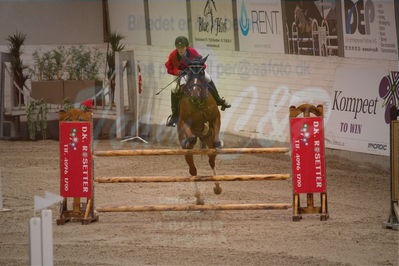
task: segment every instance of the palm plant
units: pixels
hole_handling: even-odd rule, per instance
[[[29,77],[28,75],[24,74],[24,70],[28,68],[23,62],[21,58],[22,52],[21,48],[24,43],[26,39],[26,35],[19,32],[17,32],[13,35],[9,35],[7,39],[6,39],[9,43],[9,52],[11,56],[11,65],[13,74],[13,78],[15,82],[19,88],[23,89],[26,81]],[[20,104],[24,104],[24,100],[22,96],[20,103],[18,102],[19,96],[19,92],[17,87],[13,85],[14,89],[15,100],[14,104]]]
[[[112,33],[107,37],[106,41],[110,47],[110,51],[107,51],[107,62],[108,68],[107,75],[109,82],[110,80],[111,94],[111,100],[112,104],[114,102],[115,80],[115,76],[112,76],[115,70],[115,53],[118,52],[122,51],[125,47],[125,45],[120,43],[125,37],[117,33]]]

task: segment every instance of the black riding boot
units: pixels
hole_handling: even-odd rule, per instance
[[[166,126],[170,127],[174,127],[178,121],[178,113],[179,101],[179,97],[178,93],[171,92],[171,105],[172,113],[168,118],[166,125]]]
[[[209,84],[208,88],[210,93],[211,93],[215,100],[217,104],[217,105],[221,106],[221,110],[223,111],[227,108],[230,108],[231,106],[231,105],[227,103],[225,99],[220,97],[220,96],[213,81],[211,81],[207,84]]]

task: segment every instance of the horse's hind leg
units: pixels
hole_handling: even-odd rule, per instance
[[[208,154],[209,160],[209,164],[211,167],[214,175],[215,177],[216,173],[215,166],[216,154],[210,154],[209,156]],[[221,195],[222,189],[220,186],[219,182],[215,182],[214,191],[214,193],[219,195],[220,193]]]
[[[193,155],[185,155],[185,157],[186,161],[189,166],[189,171],[192,176],[196,176],[197,174],[197,170],[194,164]],[[201,194],[199,190],[198,185],[195,181],[194,184],[195,188],[195,192],[196,204],[198,205],[202,205],[204,204],[204,200],[202,199]]]

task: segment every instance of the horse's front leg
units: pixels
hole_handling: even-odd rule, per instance
[[[195,146],[196,138],[193,134],[191,130],[184,121],[184,120],[180,119],[178,123],[178,132],[179,140],[180,144],[183,149],[191,149]],[[189,167],[189,172],[192,176],[196,176],[197,174],[197,170],[194,163],[193,155],[185,155],[185,159]]]
[[[197,138],[192,132],[191,128],[183,121],[179,121],[178,131],[179,139],[180,144],[183,149],[192,149],[196,143]]]
[[[185,159],[189,167],[189,171],[190,175],[195,176],[197,175],[197,170],[194,163],[193,157],[192,153],[191,155],[185,155]]]
[[[222,148],[223,146],[223,144],[219,137],[220,129],[221,125],[220,112],[219,115],[216,117],[214,125],[214,144],[213,142],[214,148]]]
[[[216,154],[210,154],[208,155],[209,159],[208,162],[212,169],[214,177],[215,176],[216,176],[215,162],[216,160]],[[219,182],[215,182],[214,191],[215,194],[221,194],[222,190],[222,189]]]
[[[216,167],[215,169],[216,163],[216,154],[208,154],[208,161],[211,168],[213,172],[213,175],[216,176]],[[215,145],[215,138],[214,136],[209,138],[206,140],[208,148],[216,148]],[[221,194],[222,190],[222,189],[219,182],[215,182],[214,191],[215,194]]]

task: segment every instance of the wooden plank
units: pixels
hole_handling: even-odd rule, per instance
[[[266,174],[262,175],[229,175],[207,176],[154,176],[132,177],[107,177],[97,178],[93,181],[100,183],[119,183],[138,182],[142,183],[151,182],[193,182],[216,181],[256,181],[279,180],[285,180],[289,178],[289,174]]]
[[[95,210],[98,212],[134,212],[157,211],[189,211],[212,210],[262,210],[287,209],[291,207],[291,204],[283,204],[239,204],[205,205],[159,205],[137,206],[129,206],[107,207],[100,207]]]
[[[184,155],[191,154],[195,155],[204,154],[255,154],[280,153],[285,153],[289,151],[289,148],[225,148],[221,149],[159,149],[137,150],[118,150],[100,151],[94,152],[94,156],[130,156],[153,155]]]

